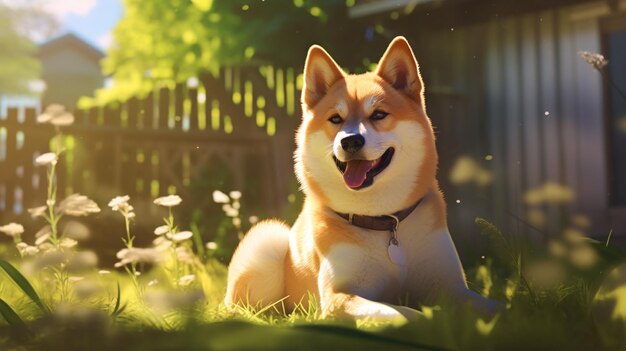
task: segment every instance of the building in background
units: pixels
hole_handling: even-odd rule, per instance
[[[103,87],[105,78],[102,73],[100,62],[104,57],[104,53],[86,42],[73,33],[69,33],[50,40],[39,45],[38,56],[42,64],[42,72],[41,77],[47,86],[43,93],[41,102],[43,107],[53,103],[63,104],[69,108],[73,108],[81,96],[91,96],[95,90]]]
[[[610,230],[624,238],[626,234],[626,100],[595,68],[578,57],[581,51],[602,53],[610,62],[604,71],[622,91],[626,91],[626,1],[557,0],[553,1],[496,1],[474,0],[415,1],[367,0],[358,2],[349,12],[353,20],[377,22],[390,37],[404,34],[412,44],[426,82],[427,106],[438,132],[440,153],[442,157],[441,176],[449,198],[451,217],[460,231],[467,231],[475,216],[497,217],[497,223],[510,223],[509,230],[516,231],[522,228],[541,237],[543,225],[569,226],[576,221],[591,236],[604,239]],[[451,186],[446,174],[454,160],[465,155],[471,156],[493,172],[493,184],[482,192],[458,186]],[[539,190],[532,195],[565,190],[550,201],[562,203],[556,206],[528,197],[528,190]],[[563,216],[561,211],[550,211],[551,207],[566,208],[571,215]]]

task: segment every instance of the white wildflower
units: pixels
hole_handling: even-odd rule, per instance
[[[168,249],[172,246],[172,242],[169,240],[164,236],[160,236],[155,239],[154,239],[152,243],[153,243],[155,249],[162,252]]]
[[[154,200],[154,204],[161,206],[168,207],[173,207],[179,205],[182,201],[182,199],[177,195],[167,195],[169,196],[160,197]]]
[[[256,216],[250,216],[248,219],[249,223],[252,224],[256,224],[258,222],[259,218]]]
[[[16,244],[16,247],[22,256],[31,256],[35,255],[39,253],[39,249],[37,247],[29,245],[23,242],[19,242],[21,243]]]
[[[216,250],[218,247],[217,243],[212,241],[206,244],[207,249],[212,250]]]
[[[34,218],[41,217],[45,216],[45,215],[47,211],[47,207],[45,206],[41,206],[39,207],[31,208],[27,210],[33,219]]]
[[[75,247],[78,243],[76,240],[69,238],[63,238],[60,243],[59,245],[64,248],[71,248]]]
[[[71,125],[74,121],[74,116],[70,112],[66,111],[64,105],[54,104],[50,104],[43,113],[37,117],[37,123],[47,123],[51,124],[55,126],[66,126]]]
[[[229,197],[234,200],[236,200],[240,199],[242,195],[240,191],[232,191],[229,193]]]
[[[152,279],[154,280],[150,280],[147,285],[148,286],[153,286],[157,284],[158,284],[158,280],[156,279]]]
[[[39,245],[39,250],[45,252],[56,250],[56,248],[52,243],[48,242],[44,242],[43,244]]]
[[[130,263],[152,263],[159,262],[162,258],[162,252],[159,251],[153,248],[126,248],[119,251],[116,256],[120,261],[115,264],[115,267],[120,267]]]
[[[196,278],[194,274],[188,274],[190,275],[186,275],[180,278],[178,282],[181,286],[187,286],[191,284],[195,279]]]
[[[193,235],[194,234],[190,231],[184,231],[176,233],[173,234],[171,233],[167,235],[168,238],[175,242],[181,242],[190,239]]]
[[[57,163],[58,158],[56,154],[51,152],[49,152],[38,156],[35,160],[35,164],[38,166],[42,166],[53,165]]]
[[[51,234],[52,233],[47,233],[45,234],[40,236],[36,238],[35,243],[36,246],[39,246],[46,242],[50,238]]]
[[[40,237],[48,235],[52,233],[52,230],[50,225],[46,225],[40,229],[35,235],[35,238],[40,238]]]
[[[232,208],[238,210],[239,210],[241,206],[239,201],[234,201],[232,204]]]
[[[230,198],[224,193],[218,190],[215,190],[212,195],[214,203],[228,203],[230,202]]]
[[[108,204],[108,206],[112,208],[113,211],[118,211],[122,206],[127,205],[130,198],[127,194],[123,196],[118,196],[112,199]]]
[[[25,233],[24,232],[24,228],[21,224],[13,223],[13,222],[3,226],[0,226],[0,232],[2,232],[9,236],[13,237],[14,238],[20,238],[21,234]]]
[[[600,70],[605,67],[608,63],[608,59],[607,61],[604,56],[598,53],[595,53],[587,51],[581,51],[577,53],[585,62],[593,66],[595,69]]]
[[[73,216],[85,216],[94,213],[100,212],[100,208],[98,206],[94,201],[83,195],[77,194],[73,194],[62,200],[58,207],[59,211],[65,214]]]
[[[158,236],[169,233],[170,231],[169,227],[166,225],[162,225],[154,229],[154,234]]]

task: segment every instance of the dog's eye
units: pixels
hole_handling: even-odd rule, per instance
[[[343,120],[338,114],[336,114],[332,116],[327,120],[329,121],[333,124],[340,124],[344,121]]]
[[[386,112],[378,110],[374,111],[370,117],[371,120],[381,120],[385,118],[388,114],[387,112]]]

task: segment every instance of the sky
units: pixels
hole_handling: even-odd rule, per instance
[[[100,49],[105,50],[111,43],[111,32],[116,23],[122,16],[123,11],[122,7],[121,0],[46,0],[46,8],[53,13],[59,18],[61,25],[61,35],[71,31]]]
[[[15,6],[34,5],[39,6],[56,17],[60,24],[60,30],[54,37],[70,32],[76,34],[97,48],[104,50],[111,44],[111,32],[117,22],[121,19],[123,12],[122,0],[0,0],[0,3],[10,6]]]

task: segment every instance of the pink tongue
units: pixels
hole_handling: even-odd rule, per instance
[[[367,172],[371,170],[375,166],[375,161],[361,160],[353,160],[347,162],[346,170],[343,175],[344,177],[344,182],[351,188],[357,188],[361,186],[364,182],[366,178]]]

